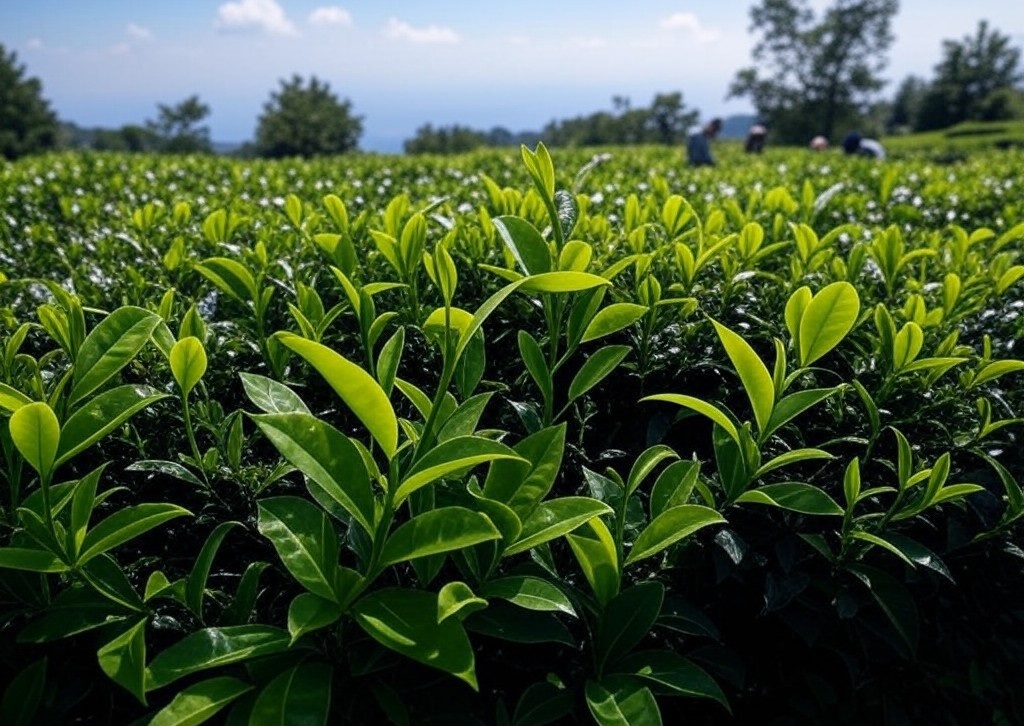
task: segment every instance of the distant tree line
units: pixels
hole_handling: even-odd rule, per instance
[[[514,133],[502,127],[496,127],[488,131],[475,130],[458,124],[438,127],[428,124],[421,126],[412,138],[404,141],[404,151],[410,154],[433,153],[437,154],[460,153],[478,148],[529,145],[542,141],[551,147],[580,147],[606,145],[652,144],[682,144],[689,129],[698,119],[698,112],[684,106],[682,92],[658,93],[647,107],[633,107],[626,96],[613,96],[611,111],[600,111],[563,120],[552,120],[539,131],[523,131]]]

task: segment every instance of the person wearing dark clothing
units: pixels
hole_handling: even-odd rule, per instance
[[[766,126],[759,124],[755,124],[749,129],[745,144],[745,151],[748,153],[761,153],[765,147],[767,131]]]
[[[886,154],[884,147],[877,140],[863,137],[858,132],[851,132],[844,139],[842,145],[844,152],[849,155],[855,154],[872,158],[885,158]]]
[[[710,145],[710,140],[714,138],[722,128],[722,119],[714,118],[702,128],[691,133],[688,138],[687,147],[687,158],[690,166],[713,166],[715,162],[711,154]]]

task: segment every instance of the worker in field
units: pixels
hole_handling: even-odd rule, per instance
[[[744,147],[747,153],[762,153],[766,143],[767,129],[763,124],[754,124],[748,131]]]
[[[855,131],[848,134],[844,139],[842,144],[844,152],[848,155],[854,154],[871,158],[885,159],[886,154],[885,150],[881,143],[874,139],[862,137],[858,132]]]
[[[810,140],[809,147],[812,151],[826,151],[829,147],[829,141],[824,135],[817,135]]]
[[[695,129],[688,135],[687,148],[687,156],[689,165],[694,167],[705,166],[713,166],[715,162],[710,150],[710,141],[715,138],[722,128],[722,119],[714,118],[701,128]]]

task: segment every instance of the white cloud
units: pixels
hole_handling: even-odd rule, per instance
[[[530,37],[523,35],[509,35],[506,39],[509,44],[517,46],[527,46],[532,44],[532,41]]]
[[[322,6],[314,9],[310,14],[308,18],[308,22],[313,25],[341,25],[348,26],[352,24],[351,14],[346,10],[338,6]]]
[[[120,42],[109,47],[108,52],[112,55],[123,56],[132,54],[132,45],[128,42]]]
[[[454,44],[460,42],[460,36],[452,29],[435,25],[418,28],[392,17],[388,21],[384,31],[386,36],[395,39],[407,40],[416,43]]]
[[[134,23],[129,23],[126,28],[126,32],[131,39],[142,41],[147,41],[153,39],[153,34],[149,29]]]
[[[704,27],[695,14],[687,12],[679,12],[662,19],[660,24],[663,29],[674,31],[684,31],[692,35],[699,43],[710,43],[717,40],[722,36],[718,29]]]
[[[37,37],[33,37],[28,39],[25,44],[27,49],[34,50],[41,50],[45,47],[44,43],[41,39]]]
[[[235,2],[228,2],[219,6],[217,13],[216,27],[226,30],[249,30],[258,29],[271,34],[282,35],[297,35],[297,30],[295,26],[287,17],[281,6],[274,0],[239,0]]]

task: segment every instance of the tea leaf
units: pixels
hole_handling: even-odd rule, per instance
[[[572,531],[593,517],[613,513],[612,509],[602,502],[588,497],[565,497],[541,502],[523,523],[523,528],[518,540],[504,551],[505,557],[527,550]]]
[[[859,314],[860,302],[856,289],[848,282],[835,282],[820,290],[807,304],[800,319],[799,340],[800,362],[801,366],[807,366],[833,349],[853,327]]]
[[[739,376],[753,410],[758,429],[761,433],[768,428],[775,403],[775,389],[771,374],[760,358],[749,344],[739,335],[712,319],[711,321],[719,338]]]
[[[500,533],[485,515],[459,506],[448,506],[425,512],[414,517],[397,528],[387,539],[381,552],[381,565],[387,565],[464,548],[500,537]]]
[[[725,518],[713,509],[699,505],[684,504],[667,509],[657,516],[640,534],[635,541],[625,562],[626,565],[654,555],[682,539],[707,526],[726,522]]]
[[[252,709],[249,723],[254,724],[289,724],[299,721],[310,726],[324,726],[327,722],[331,698],[332,667],[324,663],[304,662],[281,673],[268,683],[257,697]]]
[[[470,685],[474,690],[478,689],[475,671],[474,653],[464,629],[457,618],[447,618],[441,622],[437,621],[437,598],[433,593],[397,588],[383,588],[366,595],[354,604],[352,611],[357,623],[375,640],[386,647],[419,662],[451,674]]]
[[[11,439],[18,451],[30,465],[39,473],[41,478],[47,479],[53,468],[60,440],[60,426],[54,411],[44,402],[33,402],[20,407],[12,414],[8,423]]]
[[[369,373],[326,346],[290,333],[280,335],[281,343],[301,356],[315,368],[366,427],[390,460],[397,450],[398,426],[394,410],[384,391]]]
[[[476,436],[459,436],[439,444],[424,455],[410,470],[402,481],[395,494],[396,503],[400,503],[413,492],[447,475],[487,462],[502,459],[522,460],[513,450],[501,443]]]
[[[114,311],[95,326],[82,343],[74,364],[74,386],[70,394],[69,405],[74,404],[101,386],[131,361],[150,339],[153,332],[162,321],[158,315],[141,308],[126,306]]]
[[[207,368],[207,356],[202,344],[198,338],[192,336],[183,338],[176,343],[170,351],[169,360],[172,373],[184,396],[188,395],[205,373]]]
[[[197,726],[207,721],[217,713],[242,695],[252,690],[253,686],[234,677],[221,676],[201,681],[189,686],[177,693],[169,704],[155,714],[148,726]]]
[[[146,692],[155,690],[194,673],[288,650],[290,639],[289,634],[284,630],[271,626],[255,624],[249,625],[207,628],[192,633],[156,655],[146,670]]]
[[[765,504],[806,514],[827,515],[841,515],[845,512],[828,494],[818,487],[803,482],[784,482],[775,484],[769,484],[743,493],[735,501],[739,503],[752,503]]]
[[[610,345],[599,349],[589,357],[571,381],[568,391],[568,400],[573,401],[594,387],[611,374],[631,350],[629,346]]]
[[[632,303],[613,303],[598,311],[596,315],[592,318],[584,331],[581,341],[585,343],[621,330],[638,321],[648,312],[649,308],[645,306]]]
[[[303,499],[291,496],[281,496],[262,500],[258,503],[259,513],[258,527],[261,534],[270,540],[284,565],[297,581],[311,592],[331,601],[338,601],[335,589],[338,566],[339,545],[337,535],[325,513],[314,505]]]
[[[350,439],[329,424],[307,413],[275,413],[250,416],[286,460],[319,486],[322,491],[346,510],[367,533],[372,533],[375,515],[374,496],[368,473],[359,451]]]

